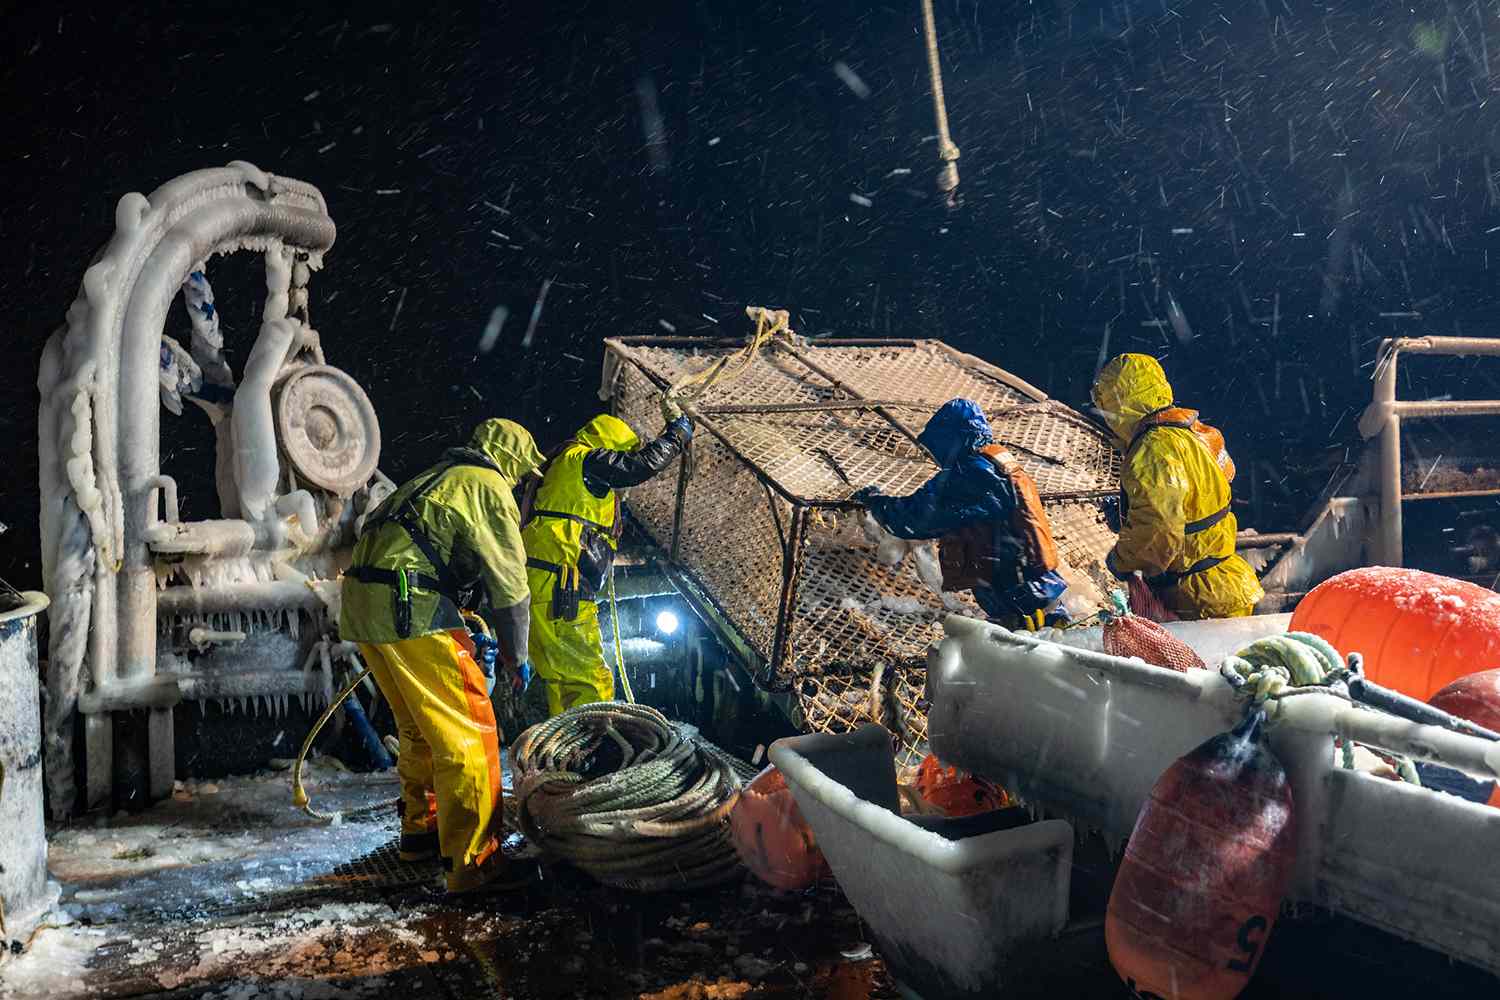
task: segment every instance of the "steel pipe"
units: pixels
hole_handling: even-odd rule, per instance
[[[304,583],[297,581],[258,581],[210,587],[174,586],[157,593],[157,610],[159,615],[220,614],[247,611],[287,610],[320,611],[325,607],[317,594]]]

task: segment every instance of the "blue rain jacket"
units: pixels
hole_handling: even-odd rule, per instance
[[[992,523],[996,532],[994,549],[997,554],[1010,550],[1017,554],[1013,573],[997,567],[992,579],[993,594],[975,594],[986,611],[994,615],[1013,611],[1026,613],[1043,608],[1062,595],[1067,583],[1055,572],[1020,565],[1020,544],[1011,531],[1011,516],[1019,501],[1012,484],[979,449],[994,442],[984,411],[973,401],[960,398],[945,403],[928,422],[918,439],[940,463],[941,470],[909,497],[890,497],[868,490],[856,494],[886,531],[905,539],[937,539],[979,520]]]

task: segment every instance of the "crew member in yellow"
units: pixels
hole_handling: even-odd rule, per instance
[[[401,855],[409,861],[440,854],[451,893],[508,886],[513,881],[500,850],[501,787],[500,736],[490,698],[494,681],[485,676],[459,608],[476,607],[500,642],[499,658],[514,688],[524,687],[530,602],[514,487],[544,459],[529,432],[513,421],[491,418],[478,426],[467,447],[449,449],[436,464],[397,489],[367,516],[342,583],[341,638],[355,641],[396,717],[401,745],[398,767],[402,785]],[[435,794],[435,813],[429,804],[429,789]]]
[[[1158,360],[1144,354],[1124,354],[1109,362],[1099,374],[1092,389],[1092,400],[1123,448],[1121,526],[1118,540],[1108,559],[1109,568],[1122,580],[1139,571],[1170,611],[1187,620],[1248,616],[1264,593],[1251,567],[1236,552],[1237,521],[1230,507],[1234,468],[1219,432],[1198,420],[1198,411],[1175,406],[1172,389]]]
[[[623,525],[618,492],[645,482],[670,466],[690,441],[694,427],[676,404],[664,398],[663,413],[667,425],[662,434],[644,446],[629,425],[609,414],[595,417],[557,451],[546,466],[523,529],[531,597],[530,659],[539,680],[544,684],[549,716],[581,704],[614,699],[614,677],[604,658],[596,602],[606,582]]]

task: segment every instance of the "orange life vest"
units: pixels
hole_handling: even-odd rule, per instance
[[[1190,430],[1209,451],[1228,481],[1232,484],[1236,471],[1234,463],[1227,451],[1224,437],[1218,429],[1199,420],[1198,411],[1174,406],[1155,411],[1141,420],[1127,451],[1131,451],[1147,432],[1160,427],[1174,427]]]
[[[1055,571],[1060,562],[1049,519],[1034,482],[1011,453],[1001,445],[991,444],[980,449],[979,453],[989,459],[999,474],[1010,482],[1019,501],[1010,514],[1009,532],[1019,543],[1022,569],[1033,572]],[[993,576],[991,570],[998,557],[995,547],[995,527],[992,521],[980,521],[965,526],[940,540],[939,551],[944,590],[953,591],[991,585]]]

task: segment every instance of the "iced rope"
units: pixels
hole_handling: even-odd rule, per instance
[[[1252,708],[1301,694],[1314,693],[1328,694],[1355,703],[1342,688],[1351,672],[1338,652],[1322,638],[1309,633],[1289,632],[1284,635],[1267,637],[1257,640],[1235,654],[1225,658],[1220,668],[1221,675],[1238,691],[1250,694]],[[1415,766],[1403,755],[1370,749],[1390,762],[1404,781],[1420,786]],[[1342,763],[1347,771],[1355,768],[1353,741],[1346,738],[1341,741]]]
[[[571,863],[606,885],[638,891],[678,890],[719,884],[737,877],[742,868],[726,833],[726,821],[743,785],[731,759],[683,732],[652,708],[620,702],[581,705],[524,731],[513,746],[518,825],[527,838],[551,858]]]

